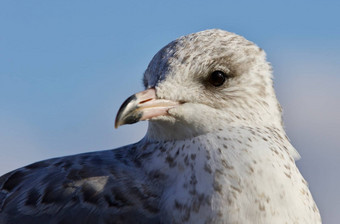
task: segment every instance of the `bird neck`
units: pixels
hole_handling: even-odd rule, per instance
[[[162,208],[162,217],[176,217],[180,220],[186,219],[183,208],[196,208],[195,212],[190,217],[191,221],[212,215],[226,221],[229,215],[238,218],[237,211],[232,209],[236,206],[249,206],[248,199],[253,197],[256,189],[254,172],[263,173],[263,186],[271,185],[280,186],[283,173],[279,168],[284,166],[279,161],[280,156],[287,157],[287,161],[293,168],[294,164],[291,153],[295,151],[286,137],[283,130],[272,127],[230,126],[212,133],[208,133],[182,140],[176,140],[158,141],[146,138],[141,141],[139,158],[143,158],[143,168],[147,176],[151,176],[155,185],[164,190],[160,202]],[[237,194],[242,196],[246,205],[242,204],[237,198],[232,197]],[[235,206],[230,208],[221,206],[225,201]],[[274,191],[268,191],[273,198],[278,198]],[[245,186],[251,186],[249,191],[242,190]],[[273,164],[277,169],[265,169]],[[280,151],[277,147],[270,148],[269,145],[282,147]],[[299,177],[299,173],[291,173],[295,177]],[[258,194],[258,201],[262,196]],[[214,208],[223,208],[218,211]],[[276,178],[277,174],[281,178]],[[291,195],[287,196],[289,200]]]

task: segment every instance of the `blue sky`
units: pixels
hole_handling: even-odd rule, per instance
[[[146,122],[114,130],[113,126],[115,114],[123,100],[133,93],[142,90],[142,74],[153,55],[163,46],[177,37],[209,28],[221,28],[244,36],[264,49],[274,69],[275,85],[279,99],[284,108],[284,116],[288,135],[302,156],[301,160],[297,162],[303,174],[309,182],[314,196],[317,201],[325,223],[336,223],[340,218],[340,195],[338,191],[340,163],[340,87],[340,1],[334,1],[182,1],[90,1],[86,0],[30,1],[3,0],[0,4],[0,153],[0,174],[35,161],[58,156],[111,148],[134,142],[143,137],[147,126]]]

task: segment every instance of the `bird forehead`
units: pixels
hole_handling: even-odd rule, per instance
[[[212,30],[207,30],[183,36],[170,43],[161,49],[153,58],[144,74],[144,82],[146,87],[154,86],[160,81],[164,80],[169,73],[182,73],[188,69],[192,71],[196,68],[201,68],[205,66],[212,66],[219,62],[224,62],[224,65],[232,66],[233,62],[241,57],[247,58],[252,55],[256,57],[261,50],[255,44],[236,34],[221,30],[214,29]]]

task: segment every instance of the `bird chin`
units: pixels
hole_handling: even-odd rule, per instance
[[[162,141],[178,140],[182,140],[191,138],[204,134],[208,132],[207,130],[199,130],[195,127],[187,124],[175,119],[175,118],[169,116],[165,116],[163,117],[159,117],[149,120],[148,130],[146,136],[149,140]]]
[[[195,137],[197,136],[216,131],[224,126],[221,121],[212,120],[210,114],[216,110],[208,106],[203,104],[193,103],[184,103],[168,110],[168,115],[164,115],[151,118],[149,121],[148,131],[146,135],[147,138],[157,140],[182,140]]]

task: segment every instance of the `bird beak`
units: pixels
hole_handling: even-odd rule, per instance
[[[121,106],[117,114],[115,121],[115,129],[122,125],[127,124],[131,124],[135,123],[139,121],[146,120],[163,115],[168,115],[168,110],[180,104],[174,101],[161,99],[157,99],[155,88],[151,88],[144,91],[135,94],[126,99],[124,103]]]

